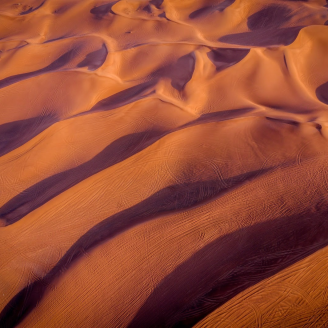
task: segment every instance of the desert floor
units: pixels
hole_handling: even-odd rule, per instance
[[[328,327],[328,49],[328,6],[325,0],[124,0],[107,2],[100,0],[0,0],[0,327],[110,327],[146,328],[159,327]]]

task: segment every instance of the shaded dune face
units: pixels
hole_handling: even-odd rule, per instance
[[[200,18],[209,14],[212,12],[217,11],[221,12],[224,11],[224,10],[235,2],[235,0],[225,0],[219,3],[219,4],[201,8],[193,12],[189,15],[189,18],[192,19]]]
[[[162,138],[169,132],[152,130],[124,136],[118,139],[109,145],[96,156],[89,161],[75,168],[57,174],[37,183],[16,196],[0,208],[0,219],[4,221],[6,225],[10,225],[18,221],[30,212],[41,206],[51,199],[68,189],[91,176],[134,155]],[[213,113],[204,114],[197,119],[177,129],[177,131],[188,127],[211,122],[218,122],[235,118],[247,113],[251,112],[254,108],[238,109]],[[38,130],[34,128],[36,134]]]
[[[234,109],[225,111],[213,112],[201,115],[199,118],[191,122],[186,124],[185,126],[193,126],[193,125],[206,123],[213,122],[220,122],[226,120],[230,120],[236,118],[242,117],[242,116],[252,112],[255,108],[241,108],[239,109]]]
[[[0,88],[4,88],[11,85],[21,81],[29,79],[43,74],[57,71],[63,68],[68,64],[76,57],[76,53],[79,49],[72,49],[67,52],[61,56],[49,65],[43,68],[36,71],[10,76],[1,80],[0,81]],[[91,53],[86,55],[85,59],[79,63],[78,63],[77,67],[88,67],[89,70],[95,70],[102,66],[107,57],[108,52],[105,43],[101,49],[95,51]]]
[[[242,291],[271,276],[307,256],[328,245],[328,233],[327,212],[323,211],[321,215],[313,215],[306,213],[302,216],[278,218],[274,221],[256,225],[252,227],[239,230],[231,235],[227,235],[209,244],[177,268],[160,283],[143,305],[128,327],[139,327],[143,325],[150,327],[160,326],[165,327],[191,327],[207,315]],[[228,259],[218,262],[214,261],[216,257],[224,258],[228,254]],[[167,293],[174,287],[174,294]],[[264,247],[262,243],[263,239],[267,240]],[[230,264],[233,263],[234,268],[232,270]],[[320,229],[320,234],[318,237],[318,229]]]
[[[211,60],[216,67],[217,71],[220,71],[233,65],[237,63],[247,56],[250,50],[248,49],[223,49],[217,48],[219,49],[214,49],[207,54],[209,59]]]
[[[291,10],[286,7],[278,5],[271,5],[251,15],[247,20],[247,25],[250,30],[253,30],[278,28],[282,25],[287,22],[291,19]]]
[[[153,85],[157,82],[151,79],[150,81],[142,83],[119,92],[111,96],[100,101],[94,106],[90,109],[89,113],[90,112],[101,110],[110,110],[125,105],[142,98],[143,93],[150,90]]]
[[[160,131],[147,131],[143,133],[136,133],[122,137],[108,146],[100,153],[89,161],[77,167],[50,177],[25,190],[0,208],[0,218],[5,221],[7,225],[13,224],[22,218],[30,212],[44,204],[51,199],[87,178],[131,156],[152,143],[161,135]]]
[[[3,88],[11,85],[20,81],[22,81],[39,75],[57,70],[68,64],[75,54],[75,50],[70,50],[64,54],[54,61],[54,62],[47,66],[39,70],[32,72],[25,73],[12,76],[0,80],[0,88]]]
[[[154,79],[159,79],[165,77],[171,79],[171,86],[177,90],[182,91],[186,85],[191,79],[193,75],[195,67],[195,57],[193,53],[190,53],[179,58],[176,62],[169,65],[163,67],[154,72],[152,75]]]
[[[187,83],[191,80],[194,71],[195,65],[195,59],[193,55],[194,54],[189,54],[182,57],[177,60],[176,64],[173,65],[167,72],[172,81],[171,83],[172,87],[180,91],[184,88]]]
[[[288,27],[286,28],[275,29],[263,30],[258,30],[251,32],[246,32],[227,35],[220,38],[219,41],[224,42],[230,44],[235,44],[245,46],[252,46],[265,47],[275,45],[289,45],[294,42],[297,37],[299,32],[303,27]]]
[[[292,17],[292,12],[290,8],[279,5],[270,5],[248,17],[247,21],[247,25],[251,32],[239,33],[227,35],[220,38],[219,41],[233,44],[255,46],[268,46],[280,44],[284,45],[288,45],[295,41],[298,34],[302,27],[298,26],[292,27],[284,27],[282,26],[289,22]]]
[[[28,141],[32,139],[37,135],[48,128],[57,121],[55,117],[49,116],[42,116],[8,123],[0,125],[0,157],[19,147]]]
[[[319,100],[324,103],[328,105],[328,82],[327,82],[323,84],[316,89],[316,95]]]
[[[327,6],[323,0],[180,0],[121,0],[117,1],[71,0],[28,0],[17,3],[11,0],[1,0],[0,9],[0,327],[143,327],[326,327],[328,322],[327,303],[328,200],[327,151],[328,59]]]
[[[195,65],[195,61],[194,56],[191,54],[179,58],[176,64],[173,68],[171,75],[170,73],[172,80],[172,86],[179,91],[183,89],[186,84],[191,80],[194,71]]]
[[[226,181],[207,181],[188,184],[170,186],[158,192],[139,204],[101,222],[90,230],[77,241],[47,275],[42,279],[28,286],[20,292],[9,302],[0,315],[0,324],[4,327],[10,327],[19,324],[24,317],[29,314],[41,299],[52,281],[62,274],[77,260],[92,248],[137,224],[153,219],[160,214],[173,211],[189,208],[210,199],[243,182],[263,174],[266,171],[255,171],[240,176],[234,177]],[[159,324],[163,324],[162,320]],[[147,322],[144,323],[149,326]]]
[[[44,1],[38,6],[29,8],[29,9],[24,11],[19,14],[21,15],[26,15],[35,11],[42,7],[44,5],[45,1]]]
[[[106,59],[108,54],[108,51],[106,45],[104,44],[101,49],[95,51],[86,55],[85,59],[76,66],[79,67],[88,67],[88,70],[94,71],[102,66]]]
[[[96,16],[94,18],[101,19],[106,15],[109,13],[111,14],[115,14],[114,13],[112,10],[113,5],[116,3],[117,3],[117,1],[113,1],[115,2],[112,2],[95,7],[90,10],[90,13]]]

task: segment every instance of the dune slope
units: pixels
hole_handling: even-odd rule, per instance
[[[328,207],[328,142],[328,5],[325,0],[63,0],[1,0],[0,5],[0,288],[0,327],[296,327],[327,327]]]

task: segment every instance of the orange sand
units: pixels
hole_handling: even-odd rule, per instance
[[[328,327],[328,176],[328,55],[328,6],[325,0],[123,0],[107,2],[103,0],[20,0],[0,0],[0,327],[232,327]]]

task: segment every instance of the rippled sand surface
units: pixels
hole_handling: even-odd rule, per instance
[[[96,0],[0,0],[0,327],[126,327],[133,328],[174,327],[328,327],[328,159],[328,7],[325,0],[122,0],[109,2]]]

